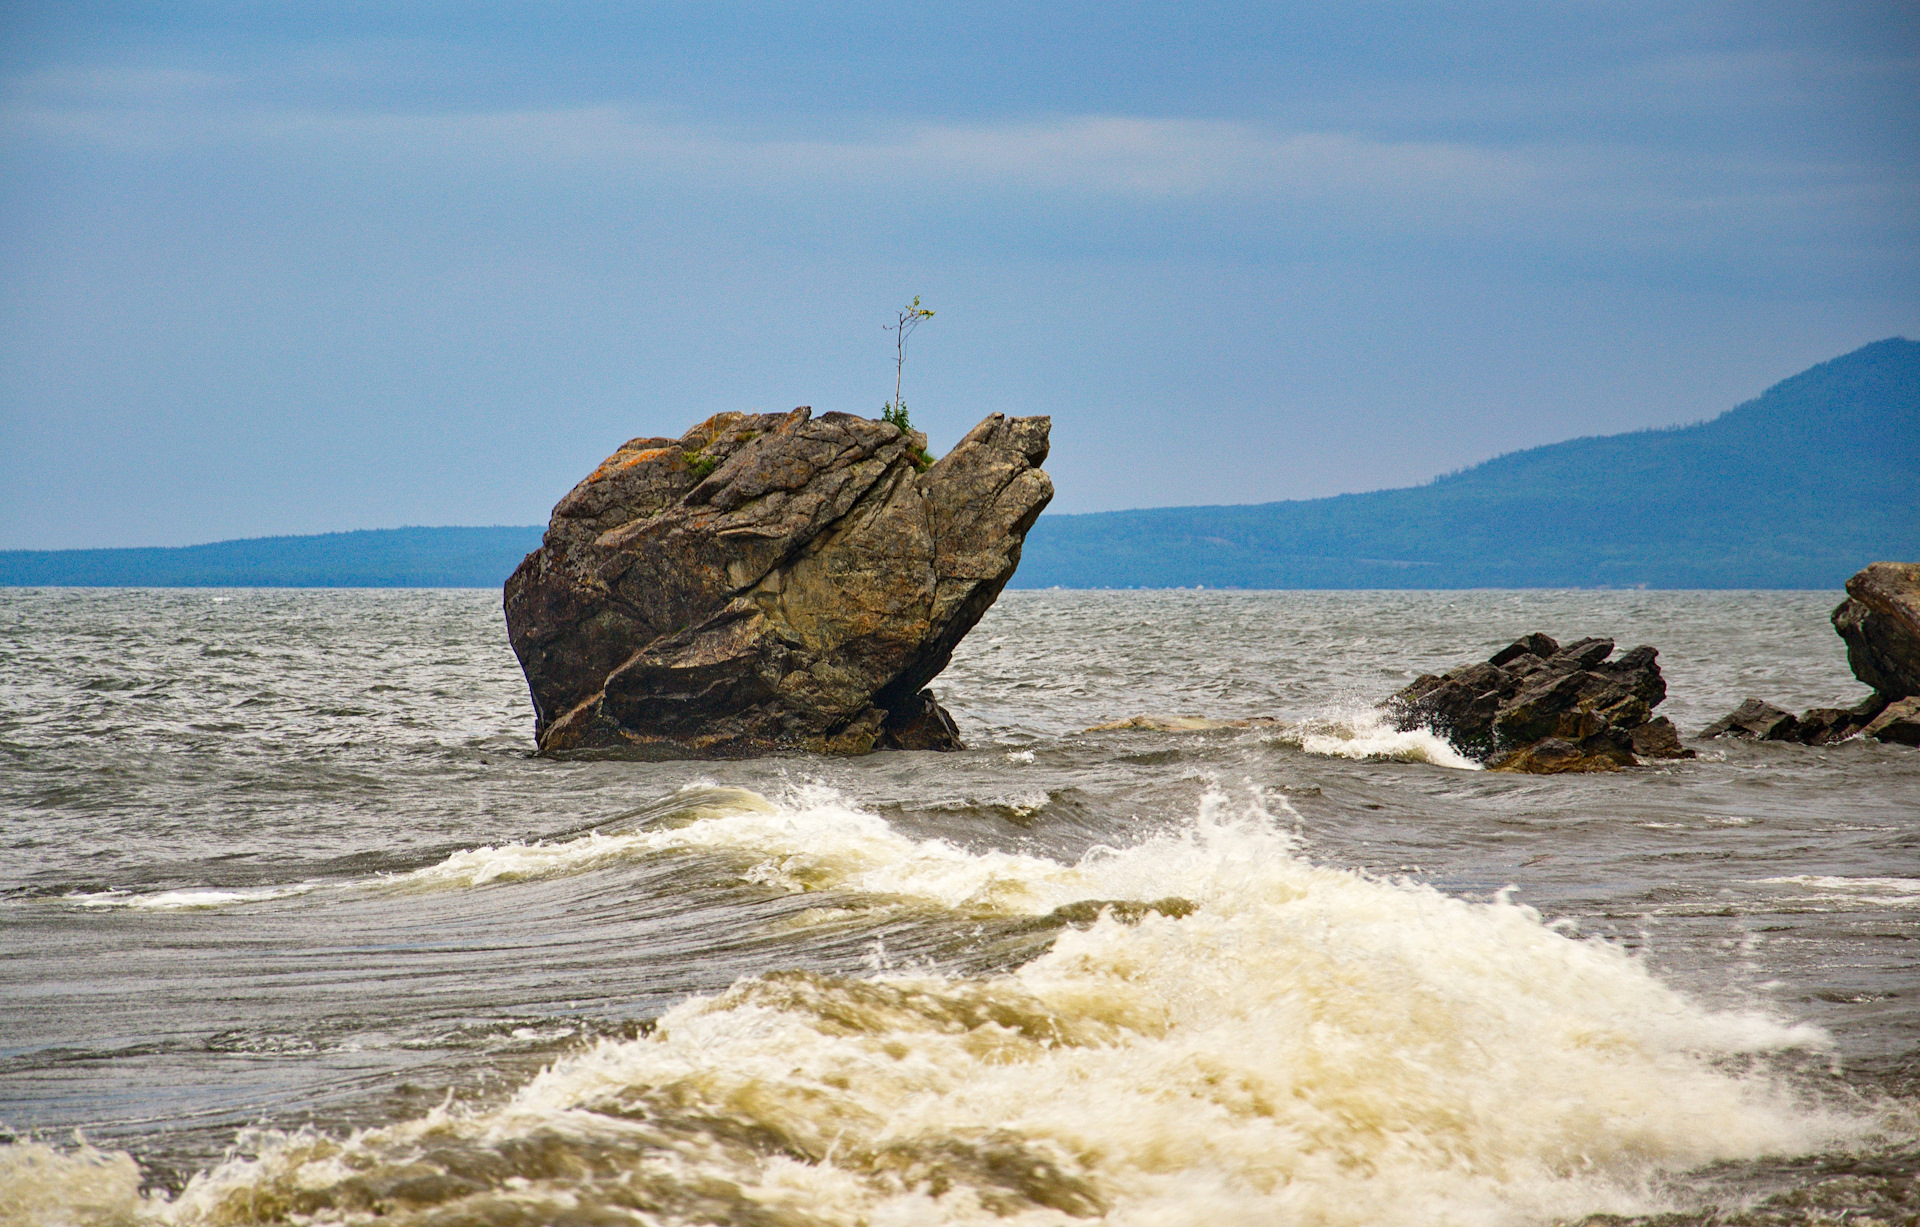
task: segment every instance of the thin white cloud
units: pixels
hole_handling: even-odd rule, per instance
[[[1388,142],[1335,132],[1277,132],[1247,123],[1081,115],[1050,121],[996,125],[926,127],[893,142],[863,145],[815,144],[799,147],[806,157],[828,163],[841,159],[882,171],[899,169],[951,178],[1060,190],[1089,190],[1153,197],[1175,197],[1253,191],[1310,195],[1471,187],[1474,191],[1499,190],[1534,177],[1537,170],[1511,154],[1452,143]]]
[[[1810,160],[1778,152],[1682,152],[1615,142],[1476,143],[1462,140],[1396,140],[1350,131],[1290,130],[1268,123],[1097,114],[968,123],[793,120],[783,130],[688,123],[621,106],[450,112],[249,107],[223,99],[210,81],[134,74],[88,84],[75,78],[16,79],[0,118],[14,138],[156,158],[210,150],[384,177],[505,175],[571,185],[581,191],[643,191],[654,202],[811,198],[839,203],[910,199],[1000,204],[1036,197],[1136,210],[1214,204],[1249,214],[1232,223],[1253,241],[1300,226],[1379,237],[1398,233],[1563,247],[1718,250],[1735,234],[1804,244],[1809,214],[1870,232],[1909,223],[1915,205],[1912,178],[1840,159]]]
[[[825,180],[849,187],[920,186],[1093,193],[1155,200],[1250,193],[1304,197],[1425,193],[1497,195],[1538,182],[1554,170],[1537,155],[1451,142],[1392,142],[1341,132],[1284,132],[1245,122],[1088,115],[994,123],[896,125],[825,135],[761,134],[669,123],[615,107],[430,114],[209,108],[192,105],[63,105],[42,96],[6,107],[6,122],[16,132],[53,140],[159,153],[202,145],[351,152],[514,170],[547,168],[635,174],[688,173],[743,186]]]

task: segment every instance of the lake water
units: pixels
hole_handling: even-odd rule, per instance
[[[1429,735],[1382,729],[1371,706],[1417,675],[1480,659],[1529,630],[1659,647],[1673,719],[1690,735],[1750,694],[1796,709],[1861,698],[1827,618],[1838,592],[1008,592],[933,684],[971,746],[961,753],[674,763],[560,763],[531,758],[531,709],[491,591],[5,590],[0,598],[0,1091],[0,1222],[89,1224],[392,1220],[420,1224],[1541,1223],[1730,1206],[1845,1175],[1884,1200],[1920,1172],[1920,752],[1896,746],[1697,743],[1702,757],[1602,776],[1520,777],[1475,771]],[[1278,720],[1255,728],[1086,731],[1134,714]]]

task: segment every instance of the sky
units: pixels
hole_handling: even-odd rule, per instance
[[[878,412],[894,390],[893,313],[916,294],[937,313],[908,342],[903,396],[939,453],[988,412],[1053,415],[1055,512],[1280,500],[1409,485],[1519,447],[1709,418],[1808,366],[1893,334],[1920,338],[1920,5],[1905,3],[1122,3],[276,3],[9,3],[0,7],[0,549],[134,546],[403,525],[540,523],[567,488],[629,436],[676,435],[715,411]]]

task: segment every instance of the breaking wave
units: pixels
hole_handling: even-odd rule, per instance
[[[910,1225],[972,1222],[1166,1224],[1239,1222],[1515,1224],[1660,1209],[1659,1176],[1717,1160],[1806,1152],[1860,1135],[1863,1123],[1807,1104],[1767,1071],[1763,1053],[1826,1047],[1824,1033],[1750,1012],[1707,1010],[1671,990],[1618,946],[1580,938],[1503,895],[1482,902],[1310,862],[1262,803],[1210,792],[1188,824],[1128,848],[1098,848],[1074,864],[910,838],[821,788],[778,805],[752,794],[702,797],[702,811],[560,843],[471,850],[390,882],[413,888],[572,871],[613,858],[699,848],[749,854],[743,873],[790,890],[884,894],[973,913],[1039,916],[1080,902],[1085,926],[1063,929],[1043,955],[1009,973],[972,978],[918,969],[857,978],[775,971],[676,1006],[641,1039],[604,1039],[553,1064],[501,1105],[445,1108],[349,1136],[259,1134],[171,1201],[144,1198],[126,1157],[26,1143],[0,1149],[0,1195],[27,1207],[22,1222],[335,1223],[378,1215],[409,1223],[701,1223]]]
[[[1481,770],[1481,763],[1458,752],[1446,739],[1426,729],[1400,730],[1384,722],[1376,709],[1366,709],[1341,718],[1317,721],[1292,728],[1282,739],[1309,754],[1358,760],[1377,760],[1424,763],[1463,770]]]

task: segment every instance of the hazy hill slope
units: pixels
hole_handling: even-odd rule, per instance
[[[1867,560],[1920,558],[1920,343],[1897,338],[1872,344],[1795,376],[1713,420],[1686,427],[1582,439],[1511,453],[1423,486],[1305,501],[1043,517],[1029,537],[1015,586],[1433,587],[1650,585],[1656,587],[1836,587]]]
[[[0,552],[0,585],[73,586],[448,587],[499,587],[527,553],[539,545],[543,526],[408,528],[227,541],[190,547]]]

